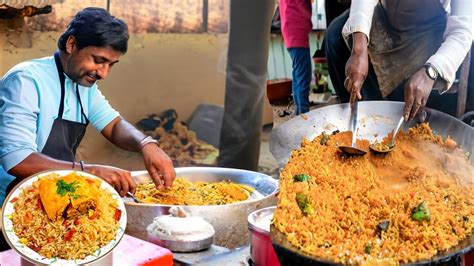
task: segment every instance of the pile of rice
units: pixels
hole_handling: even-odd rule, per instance
[[[249,199],[254,191],[253,187],[247,185],[235,183],[229,181],[213,182],[203,182],[201,181],[193,182],[181,177],[179,177],[174,180],[173,185],[170,189],[165,189],[157,190],[155,184],[151,181],[147,183],[138,184],[135,195],[139,199],[143,202],[147,203],[151,203],[171,205],[194,205],[198,206],[205,205],[221,205],[235,203]]]
[[[60,219],[54,222],[49,219],[43,208],[39,195],[39,181],[36,181],[33,186],[24,188],[19,197],[15,199],[14,206],[15,211],[11,216],[15,233],[20,238],[20,242],[47,258],[57,258],[69,260],[76,259],[82,259],[89,255],[91,255],[98,249],[113,240],[119,227],[119,224],[116,218],[117,214],[117,203],[110,192],[101,188],[101,192],[98,201],[99,205],[95,211],[83,214],[76,218]]]
[[[395,150],[387,155],[375,155],[370,153],[362,157],[347,157],[341,154],[337,147],[341,145],[351,145],[351,132],[345,132],[329,135],[323,134],[311,141],[304,139],[300,149],[294,150],[288,163],[281,173],[279,199],[273,222],[277,230],[285,234],[289,242],[303,251],[315,257],[339,263],[365,265],[375,263],[386,265],[411,262],[429,258],[444,250],[456,245],[474,232],[474,167],[469,163],[467,154],[451,139],[443,140],[440,136],[433,133],[428,124],[423,124],[397,136]],[[414,220],[413,215],[414,209],[422,203],[429,209],[430,216],[429,220]],[[369,142],[365,140],[358,140],[357,147],[368,150]],[[309,180],[301,178],[302,173],[307,176]],[[301,202],[305,203],[306,209],[301,207]],[[300,199],[304,194],[304,202]]]

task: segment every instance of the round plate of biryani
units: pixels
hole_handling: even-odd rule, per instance
[[[121,240],[125,231],[127,215],[123,201],[114,188],[100,178],[85,172],[68,170],[60,170],[39,173],[24,180],[15,187],[5,200],[3,207],[2,219],[3,219],[2,227],[5,238],[11,247],[17,251],[24,259],[36,264],[46,264],[75,265],[87,264],[98,260],[110,252]]]

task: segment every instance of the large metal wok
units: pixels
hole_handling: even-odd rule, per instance
[[[250,213],[258,209],[276,205],[276,194],[278,190],[278,181],[267,175],[250,171],[236,169],[212,167],[184,167],[175,169],[177,177],[182,177],[192,181],[197,181],[216,182],[226,180],[249,185],[255,188],[256,192],[251,195],[251,199],[238,203],[223,205],[195,206],[182,206],[185,211],[193,216],[199,216],[203,218],[213,225],[216,232],[214,240],[214,244],[231,248],[235,248],[249,243],[250,239],[249,232],[247,228],[247,218]],[[168,211],[171,205],[153,204],[137,204],[127,197],[125,204],[127,212],[127,222],[126,233],[133,236],[146,240],[147,236],[146,228],[153,220],[156,216],[169,214]],[[132,172],[132,176],[137,183],[149,182],[150,178],[146,171]]]
[[[337,104],[314,110],[306,114],[306,119],[302,116],[298,116],[273,129],[270,141],[270,150],[281,168],[287,163],[292,150],[299,148],[303,138],[312,139],[324,132],[329,133],[336,130],[345,131],[350,131],[350,109],[348,104]],[[371,141],[376,139],[380,140],[395,128],[397,122],[401,116],[404,103],[400,102],[380,101],[364,101],[358,103],[358,117],[359,121],[357,137],[367,139]],[[451,116],[438,111],[426,108],[426,118],[423,120],[430,123],[431,128],[445,137],[449,135],[461,145],[466,152],[474,153],[474,129],[461,121]],[[404,124],[402,131],[413,126],[420,121],[420,117]],[[471,156],[471,162],[474,162],[474,156]]]
[[[293,150],[299,148],[303,138],[312,139],[324,131],[328,133],[338,130],[343,131],[350,131],[350,109],[348,104],[338,104],[314,110],[306,114],[306,118],[299,116],[288,121],[273,130],[270,142],[270,150],[282,168],[286,164]],[[358,137],[370,140],[380,140],[393,130],[402,113],[404,103],[383,101],[366,101],[359,103],[359,115]],[[414,121],[404,124],[403,131],[419,122],[428,121],[432,129],[445,137],[449,135],[468,152],[474,153],[474,128],[453,117],[435,110],[426,108],[426,117],[417,117]],[[329,265],[333,263],[316,258],[297,249],[288,242],[285,236],[272,226],[270,235],[278,257],[282,265]],[[474,233],[468,238],[450,249],[440,253],[431,259],[411,264],[426,265],[446,261],[457,255],[463,254],[474,249]],[[471,163],[474,163],[474,156],[471,156]]]

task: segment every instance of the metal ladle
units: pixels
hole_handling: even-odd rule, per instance
[[[391,144],[388,145],[388,149],[382,149],[384,150],[378,149],[376,148],[375,144],[371,144],[369,147],[372,152],[379,154],[386,154],[394,150],[395,146],[395,140],[396,136],[404,121],[404,117],[402,116],[399,121],[395,129],[392,137]]]
[[[354,156],[360,156],[364,155],[368,152],[367,151],[360,149],[356,147],[356,137],[357,123],[358,103],[357,98],[351,107],[351,115],[350,119],[352,135],[352,141],[351,146],[340,146],[338,147],[341,151],[347,155]]]
[[[126,192],[127,196],[131,197],[135,203],[142,203],[139,199],[134,196],[131,192],[127,192],[127,194]]]

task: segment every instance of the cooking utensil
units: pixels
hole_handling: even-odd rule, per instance
[[[248,217],[248,227],[250,231],[251,245],[250,253],[252,261],[255,265],[273,265],[277,266],[281,264],[279,264],[278,259],[273,248],[272,243],[270,237],[270,226],[276,206],[266,208],[262,209],[252,212]]]
[[[249,243],[250,238],[247,226],[247,218],[250,213],[258,209],[276,205],[276,195],[278,187],[278,181],[267,175],[256,172],[244,170],[227,168],[211,167],[184,167],[180,168],[175,168],[176,176],[185,178],[191,181],[217,182],[227,180],[238,183],[249,185],[255,188],[255,192],[251,194],[251,199],[233,204],[221,205],[195,206],[181,206],[184,210],[192,216],[198,216],[203,218],[207,221],[212,224],[216,232],[214,239],[214,244],[232,249]],[[171,205],[143,203],[141,204],[136,203],[130,198],[124,198],[126,208],[129,219],[126,233],[135,237],[146,240],[147,234],[146,227],[152,222],[154,218],[160,215],[168,215]],[[151,180],[147,171],[137,171],[132,173],[132,177],[136,183],[143,183]]]
[[[376,145],[372,144],[369,147],[372,152],[379,154],[385,154],[390,152],[394,150],[395,146],[395,142],[396,136],[404,121],[404,117],[402,116],[399,120],[397,125],[393,133],[392,137],[391,144],[388,145],[388,149],[380,150],[382,149],[377,149]]]
[[[131,192],[128,192],[126,193],[128,197],[132,198],[135,203],[143,203],[135,197]]]
[[[356,147],[357,126],[358,112],[358,103],[357,99],[356,99],[351,108],[350,123],[352,134],[352,139],[351,146],[346,146],[342,145],[338,147],[340,150],[347,155],[352,156],[360,156],[364,155],[368,152],[367,151],[360,149]]]
[[[284,167],[290,157],[292,151],[299,148],[303,139],[307,139],[312,140],[323,132],[344,131],[349,131],[349,117],[346,115],[350,104],[337,104],[316,109],[305,114],[308,119],[291,119],[278,127],[273,129],[270,141],[270,150],[278,163],[279,167]],[[376,140],[381,136],[387,136],[393,129],[393,121],[397,121],[402,116],[404,104],[403,102],[377,101],[363,101],[359,103],[358,110],[359,125],[357,134],[359,138],[366,139],[372,142]],[[451,116],[429,108],[423,108],[426,112],[426,117],[425,122],[429,122],[430,126],[433,130],[444,138],[448,136],[452,138],[467,152],[474,154],[474,128]],[[404,124],[406,128],[411,127],[418,123],[418,119],[414,119]],[[470,160],[474,165],[474,156],[470,156]]]

